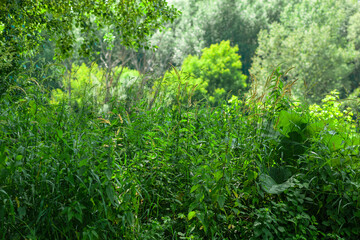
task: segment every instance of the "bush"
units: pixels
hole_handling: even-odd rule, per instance
[[[237,54],[238,48],[237,46],[233,47],[230,46],[230,41],[223,41],[219,44],[214,44],[209,47],[202,50],[202,56],[200,57],[189,55],[183,62],[181,69],[180,79],[184,79],[182,83],[183,85],[187,85],[188,92],[191,92],[196,85],[193,98],[198,100],[202,98],[202,95],[206,95],[212,103],[217,103],[226,96],[229,91],[232,91],[232,94],[244,93],[246,86],[246,76],[242,74],[241,70],[242,66],[239,55]],[[166,73],[162,83],[169,91],[172,95],[176,91],[178,82],[179,82],[176,72],[173,70]]]
[[[106,70],[99,67],[94,63],[90,68],[84,64],[80,66],[73,64],[71,72],[68,72],[66,76],[62,80],[62,89],[56,89],[52,91],[52,97],[51,104],[58,104],[70,101],[73,105],[83,107],[91,103],[95,109],[102,109],[104,104],[108,104],[105,102],[106,94],[106,84],[105,80]],[[109,87],[109,95],[116,101],[123,101],[127,99],[129,90],[139,84],[140,74],[136,70],[132,70],[125,67],[115,67],[113,74],[110,74]],[[69,82],[71,86],[71,92],[69,95]]]

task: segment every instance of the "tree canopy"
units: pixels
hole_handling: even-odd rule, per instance
[[[247,76],[251,65],[253,56],[258,45],[257,36],[261,29],[268,29],[269,25],[273,22],[279,21],[280,14],[287,4],[296,4],[299,0],[288,1],[282,0],[272,0],[264,1],[244,0],[240,1],[230,0],[174,0],[173,2],[176,7],[182,11],[182,15],[177,20],[172,23],[167,25],[166,31],[155,33],[152,38],[152,42],[159,43],[160,47],[157,52],[157,64],[161,64],[164,71],[171,66],[167,63],[170,62],[175,66],[180,67],[183,61],[189,54],[200,56],[203,48],[208,47],[213,44],[229,40],[232,46],[238,45],[238,54],[242,56],[242,70]]]
[[[20,58],[35,54],[46,39],[56,43],[55,56],[58,59],[64,59],[68,57],[73,53],[75,40],[74,31],[76,28],[82,37],[81,46],[78,52],[83,56],[89,56],[99,40],[95,33],[96,29],[103,29],[106,25],[109,30],[104,39],[110,41],[116,38],[120,39],[121,44],[127,47],[136,48],[144,46],[146,47],[150,36],[166,22],[173,20],[180,14],[175,8],[168,6],[166,0],[151,1],[153,0],[131,0],[127,1],[119,0],[55,0],[3,0],[0,5],[0,24],[2,30],[0,34],[1,50],[1,68],[7,68],[1,74],[3,78],[16,69]]]
[[[208,48],[203,48],[201,57],[199,57],[190,55],[186,58],[184,60],[181,67],[182,79],[182,83],[187,86],[190,92],[194,90],[194,97],[197,101],[202,98],[205,93],[211,102],[216,104],[230,91],[236,95],[240,92],[243,93],[246,87],[246,75],[243,74],[241,70],[242,69],[241,56],[237,55],[238,50],[238,46],[230,47],[230,41],[222,41],[221,43],[212,45]],[[161,83],[168,89],[167,91],[173,95],[176,93],[178,87],[179,77],[176,72],[173,70],[165,73],[163,82]]]
[[[319,1],[307,0],[294,5],[288,5],[281,14],[280,23],[275,22],[271,25],[269,30],[264,30],[259,33],[259,46],[253,61],[251,72],[259,82],[259,88],[263,87],[266,80],[274,68],[280,65],[284,71],[294,66],[288,75],[288,79],[293,80],[298,79],[297,83],[293,88],[295,96],[300,97],[304,96],[307,99],[318,102],[328,93],[335,89],[344,91],[344,87],[350,90],[351,82],[349,76],[353,73],[357,66],[359,57],[358,38],[357,28],[355,27],[358,22],[354,21],[359,11],[360,7],[356,1]]]
[[[4,30],[1,36],[2,41],[6,41],[9,44],[13,44],[23,52],[38,46],[41,41],[45,38],[42,32],[46,31],[50,40],[56,41],[58,49],[61,53],[65,53],[71,50],[74,39],[73,28],[79,28],[83,34],[84,40],[82,49],[85,53],[88,52],[96,41],[93,34],[94,30],[91,26],[96,25],[99,29],[107,25],[112,27],[112,31],[116,30],[122,34],[114,37],[121,38],[121,43],[126,46],[135,47],[143,46],[147,41],[149,36],[165,22],[174,20],[179,12],[174,8],[168,6],[165,0],[160,0],[156,1],[146,0],[139,1],[133,0],[128,1],[110,0],[84,0],[80,1],[60,0],[14,0],[6,0],[0,6],[0,20],[4,25]],[[112,37],[110,31],[108,38]]]

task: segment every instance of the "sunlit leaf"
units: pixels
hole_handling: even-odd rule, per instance
[[[194,211],[192,211],[188,213],[188,220],[191,220],[196,214],[196,212]]]

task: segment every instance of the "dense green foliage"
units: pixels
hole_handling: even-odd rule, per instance
[[[114,30],[118,30],[122,33],[121,37],[123,45],[136,47],[142,46],[152,32],[157,29],[165,22],[173,19],[177,12],[173,8],[169,8],[165,0],[153,1],[134,1],[122,1],[108,0],[92,1],[88,0],[84,1],[69,1],[65,0],[53,1],[32,0],[18,1],[10,1],[4,0],[0,6],[1,16],[0,20],[5,26],[0,39],[8,44],[16,46],[21,53],[28,53],[29,49],[36,48],[44,37],[40,32],[47,31],[51,34],[58,46],[60,55],[66,53],[72,48],[74,37],[71,33],[73,28],[79,28],[85,37],[82,48],[85,52],[90,52],[95,39],[88,33],[93,31],[92,24],[96,24],[99,29],[104,26],[113,25]],[[112,37],[111,31],[107,37]]]
[[[95,30],[108,27],[108,31],[105,37],[107,40],[115,38],[121,39],[121,44],[136,48],[146,45],[149,36],[154,33],[156,29],[160,28],[163,23],[174,19],[178,13],[175,9],[168,6],[165,0],[151,1],[146,0],[140,1],[126,1],[106,0],[94,1],[90,0],[82,1],[76,1],[60,0],[56,1],[38,0],[29,0],[21,1],[3,0],[0,5],[0,22],[3,26],[0,36],[1,53],[4,46],[11,53],[17,53],[15,58],[10,59],[11,69],[14,79],[17,75],[18,61],[25,56],[30,56],[38,52],[40,46],[48,40],[56,42],[56,57],[60,59],[65,59],[73,54],[75,38],[74,30],[80,31],[81,41],[81,46],[78,50],[81,55],[88,56],[92,53],[94,47],[98,41]],[[7,84],[11,79],[8,78],[9,71],[0,73],[1,83]],[[7,55],[1,57],[3,61]]]
[[[299,239],[358,239],[360,235],[360,151],[359,109],[360,58],[359,3],[355,0],[328,1],[232,0],[171,0],[184,14],[151,37],[164,22],[173,20],[179,13],[164,1],[134,0],[36,1],[4,0],[0,7],[0,239],[270,239],[292,240]],[[251,65],[252,78],[246,76]]]
[[[261,29],[267,29],[272,22],[278,21],[280,14],[286,5],[298,2],[298,0],[289,1],[279,0],[258,1],[250,0],[235,1],[233,0],[175,0],[169,1],[182,11],[182,15],[172,23],[168,24],[168,28],[164,31],[156,33],[152,38],[152,42],[160,46],[156,54],[155,66],[160,65],[164,72],[170,67],[168,62],[177,67],[180,67],[184,59],[190,54],[199,56],[201,53],[201,49],[220,42],[230,40],[232,46],[238,45],[238,54],[242,56],[242,72],[248,75],[251,66],[252,58],[258,45],[257,35]]]
[[[0,199],[1,237],[6,239],[41,238],[64,239],[75,238],[86,239],[274,239],[356,239],[360,232],[359,183],[359,134],[344,128],[348,121],[339,116],[338,122],[328,122],[305,108],[293,106],[279,78],[273,77],[273,93],[267,97],[264,104],[250,97],[243,103],[234,99],[227,105],[212,108],[201,105],[190,106],[179,102],[169,108],[159,97],[151,109],[147,102],[140,101],[134,106],[136,110],[129,114],[124,103],[120,102],[108,113],[96,117],[83,107],[77,114],[63,104],[50,106],[39,88],[17,103],[5,98],[1,101],[1,172]]]
[[[241,57],[242,65],[242,72],[247,75],[250,82],[250,72],[264,85],[267,77],[272,70],[281,64],[284,69],[295,68],[290,72],[289,79],[299,79],[293,90],[296,97],[319,103],[328,93],[335,89],[339,89],[341,98],[345,97],[355,89],[359,87],[360,79],[359,26],[360,6],[357,0],[321,1],[312,0],[304,1],[294,0],[290,1],[276,0],[261,1],[248,0],[244,1],[222,0],[210,1],[206,0],[198,1],[190,1],[174,0],[173,2],[183,13],[181,17],[168,26],[166,30],[155,34],[152,38],[152,42],[160,46],[153,59],[154,67],[159,65],[163,73],[170,67],[169,62],[176,67],[181,67],[183,61],[188,55],[201,56],[201,49],[225,40],[230,40],[231,47],[237,45],[239,49],[238,53]]]
[[[284,69],[295,67],[288,74],[290,79],[298,79],[297,84],[293,88],[294,93],[298,98],[303,97],[309,100],[316,101],[320,101],[326,94],[335,89],[340,89],[343,93],[359,85],[360,76],[351,76],[358,66],[360,57],[359,46],[357,42],[359,38],[358,25],[357,21],[360,10],[360,6],[357,1],[319,1],[307,0],[295,5],[288,5],[281,14],[280,22],[271,24],[269,31],[262,31],[259,35],[259,46],[252,67],[251,73],[255,75],[262,85],[264,85],[269,72],[277,66],[281,64]],[[316,8],[316,14],[313,12]]]
[[[229,41],[223,41],[219,44],[214,44],[209,47],[202,50],[202,54],[200,58],[196,56],[189,55],[183,62],[181,68],[181,72],[183,79],[182,84],[187,85],[189,92],[193,92],[193,99],[198,100],[207,96],[212,103],[220,101],[227,93],[231,91],[235,94],[243,93],[246,86],[246,76],[242,74],[241,69],[242,65],[240,60],[240,56],[236,53],[238,50],[237,46],[231,47]],[[169,97],[174,99],[177,92],[179,76],[177,75],[177,71],[173,69],[173,70],[165,73],[164,79],[158,82],[155,86],[156,87],[161,84],[167,91]]]

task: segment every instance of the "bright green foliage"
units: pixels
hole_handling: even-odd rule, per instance
[[[178,13],[174,8],[169,7],[164,0],[155,1],[143,0],[139,2],[134,0],[128,1],[105,0],[95,1],[86,0],[84,1],[74,1],[60,0],[56,1],[36,0],[14,1],[4,0],[0,7],[1,16],[0,21],[5,24],[5,30],[1,37],[9,44],[13,41],[17,42],[20,53],[25,53],[32,49],[36,48],[44,37],[40,33],[47,30],[48,38],[55,40],[60,53],[64,54],[71,50],[74,38],[70,31],[75,27],[80,28],[86,38],[82,47],[85,52],[90,51],[95,40],[91,34],[94,30],[90,27],[94,24],[99,28],[111,25],[122,33],[121,37],[123,45],[135,47],[141,46],[146,42],[148,37],[165,22],[174,19]],[[107,36],[112,37],[111,32]],[[27,13],[31,11],[31,15]]]
[[[360,137],[356,130],[356,123],[353,118],[354,114],[349,107],[343,111],[339,99],[339,94],[336,90],[331,92],[331,94],[326,96],[322,101],[321,105],[314,104],[309,107],[310,115],[315,119],[314,129],[323,130],[322,134],[320,141],[328,147],[332,151],[337,151],[342,153],[342,154],[351,152],[349,153],[357,154],[358,152],[354,150],[352,146],[360,143]],[[322,129],[327,129],[325,131]]]
[[[297,111],[283,111],[280,113],[276,127],[281,134],[281,140],[278,146],[279,152],[279,159],[287,164],[294,160],[298,161],[300,156],[304,155],[310,148],[311,144],[319,144],[326,148],[331,154],[341,154],[343,155],[359,153],[352,147],[360,143],[360,135],[354,131],[355,129],[354,125],[351,125],[351,119],[346,119],[346,117],[339,117],[341,114],[337,108],[327,106],[322,108],[326,108],[330,111],[330,113],[324,110],[324,114],[317,112],[311,111],[308,113],[299,112],[299,108]],[[339,162],[328,161],[335,165]],[[343,159],[344,162],[351,159]]]
[[[82,105],[84,101],[88,101],[89,99],[99,95],[100,97],[103,90],[102,81],[101,81],[104,75],[104,71],[98,68],[96,64],[92,65],[89,69],[84,63],[80,66],[73,64],[72,69],[72,74],[68,73],[68,77],[64,77],[62,80],[62,90],[59,88],[52,91],[52,101],[49,103],[56,104],[60,104],[65,101],[66,103],[69,99],[68,98],[70,97],[79,104]],[[69,87],[71,88],[71,92],[69,94]]]
[[[359,52],[355,49],[353,41],[348,39],[357,39],[354,25],[349,25],[349,20],[354,15],[360,11],[360,5],[355,1],[339,1],[335,0],[323,1],[305,0],[298,4],[288,5],[282,13],[279,23],[273,23],[270,27],[270,31],[262,31],[259,35],[259,46],[256,53],[252,67],[251,73],[255,75],[260,82],[260,87],[264,87],[264,83],[268,73],[280,63],[285,70],[294,67],[288,74],[289,79],[298,79],[297,83],[293,88],[294,95],[298,98],[307,98],[314,101],[319,101],[329,92],[334,89],[343,89],[344,86],[349,90],[350,84],[349,75],[354,71],[355,67],[354,63],[359,57]]]
[[[188,84],[190,90],[196,85],[197,93],[196,98],[200,99],[202,94],[207,93],[210,98],[210,101],[214,103],[221,100],[230,90],[235,96],[240,92],[242,93],[246,87],[246,76],[242,74],[240,57],[237,53],[238,49],[237,46],[231,47],[229,41],[223,41],[219,44],[214,44],[209,47],[202,50],[202,56],[200,57],[189,55],[184,61],[181,68],[181,72],[186,75],[183,84]],[[173,71],[164,75],[165,82],[163,84],[173,86],[172,89],[176,88],[176,75]]]
[[[322,104],[320,105],[314,104],[309,107],[310,112],[312,116],[316,118],[327,122],[332,121],[336,126],[343,127],[347,126],[349,131],[355,128],[353,117],[353,113],[350,108],[344,109],[346,110],[341,110],[341,104],[339,101],[339,92],[335,90],[321,100]]]
[[[298,0],[287,1],[281,0],[256,1],[250,0],[235,1],[233,0],[219,0],[217,1],[204,1],[210,6],[204,7],[203,14],[205,19],[202,20],[203,37],[205,46],[225,40],[230,40],[232,45],[237,45],[239,49],[238,54],[242,56],[242,61],[243,65],[242,69],[244,73],[248,74],[251,66],[252,58],[258,45],[257,36],[260,30],[267,29],[271,23],[279,20],[279,17],[284,8],[288,4],[294,4],[298,2]]]
[[[68,102],[70,97],[70,102],[78,106],[83,106],[90,102],[94,105],[95,109],[98,105],[102,106],[105,102],[106,91],[105,76],[105,70],[99,67],[96,63],[89,67],[84,64],[80,66],[73,64],[71,74],[69,71],[62,81],[62,89],[56,89],[52,91],[52,98],[51,103],[56,104],[60,104],[64,102]],[[128,69],[129,68],[116,67],[110,80],[109,91],[111,96],[117,101],[126,100],[127,96],[127,90],[135,85],[136,82],[140,79],[140,75],[137,71]],[[69,85],[70,84],[71,91],[69,94]]]
[[[237,54],[238,48],[237,46],[231,47],[230,45],[230,41],[223,41],[219,44],[214,44],[209,47],[202,50],[202,54],[201,58],[197,61],[189,61],[189,62],[185,60],[182,66],[182,70],[194,75],[197,79],[198,78],[209,83],[207,89],[211,95],[215,93],[215,90],[223,88],[227,92],[231,90],[235,92],[244,90],[246,86],[246,76],[242,74],[241,69],[242,65],[240,60],[240,56]]]
[[[323,104],[321,106],[314,104],[307,109],[298,103],[293,103],[286,93],[290,89],[283,82],[278,69],[272,74],[273,78],[269,80],[268,89],[269,94],[265,95],[265,99],[261,99],[266,107],[262,108],[260,114],[267,120],[267,124],[274,125],[275,132],[271,129],[267,129],[270,135],[276,136],[276,140],[271,144],[274,144],[272,153],[274,160],[270,162],[270,167],[273,163],[278,166],[291,165],[295,165],[299,162],[300,158],[308,152],[312,144],[319,144],[325,148],[330,154],[357,154],[357,150],[351,147],[360,143],[360,135],[355,132],[355,123],[352,118],[353,114],[350,110],[340,111],[339,94],[336,90],[322,100]],[[256,102],[253,102],[254,108],[259,108]],[[279,173],[274,174],[279,176]],[[348,161],[349,159],[343,160]]]

